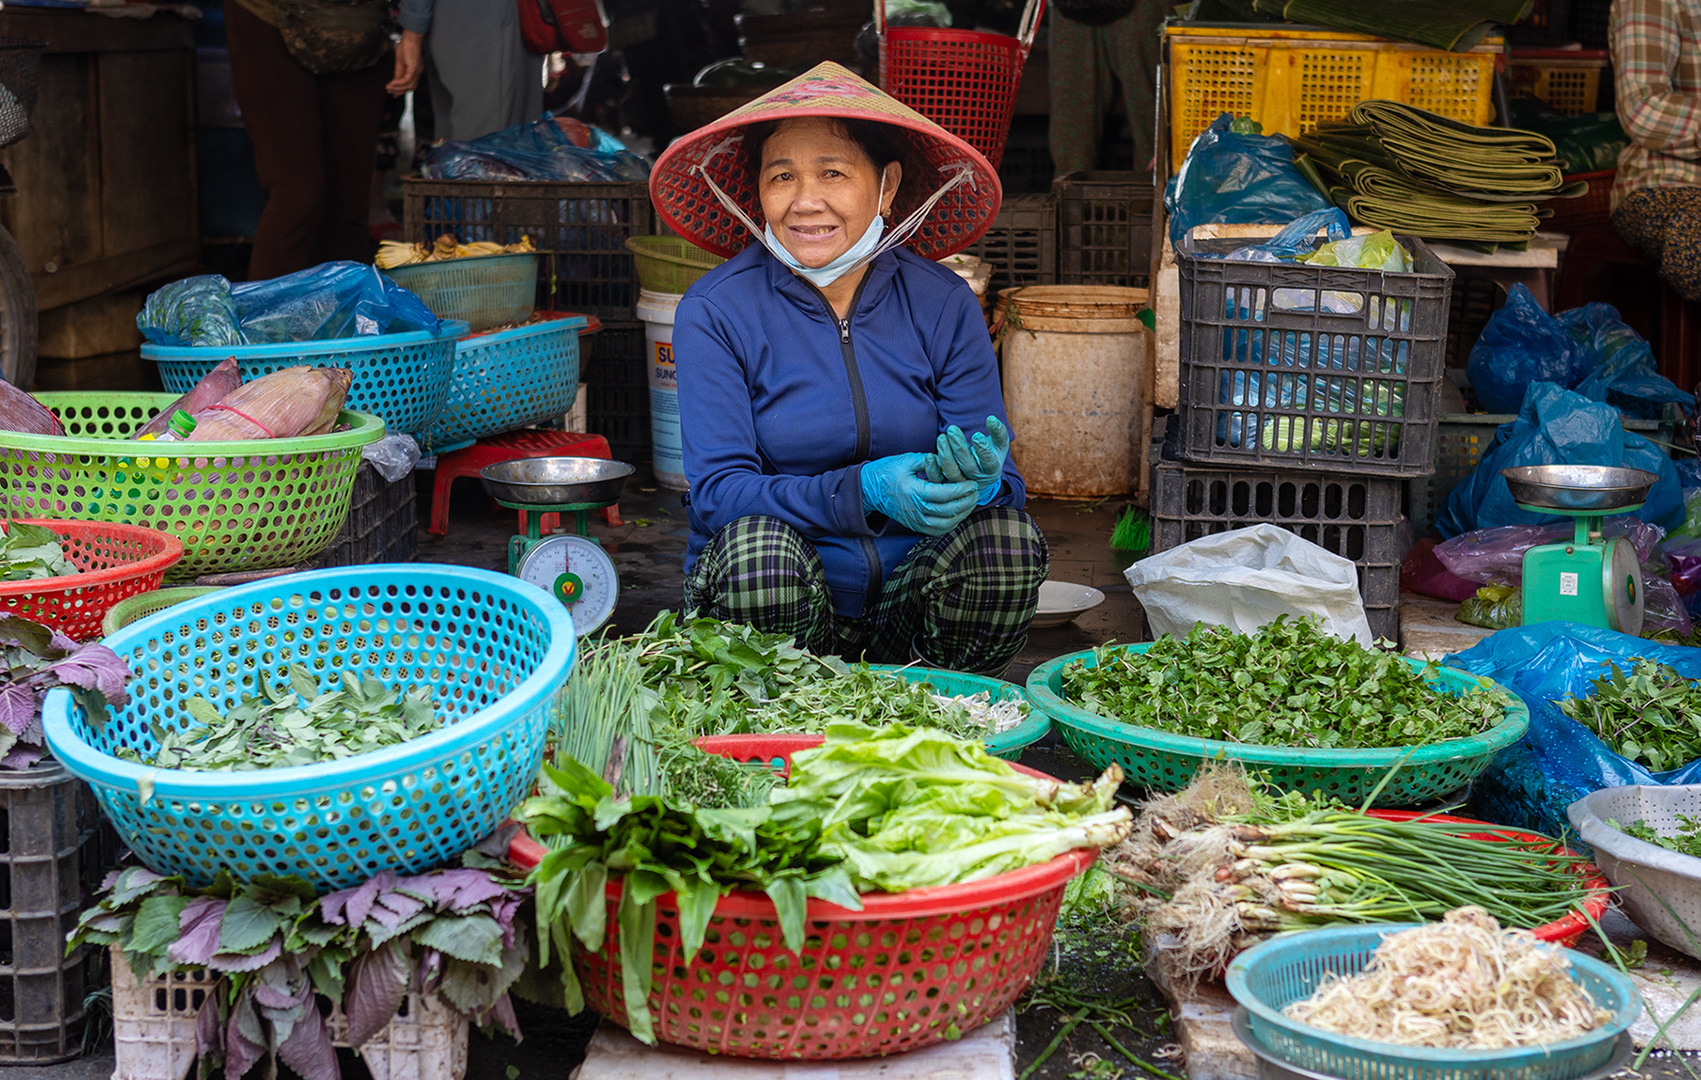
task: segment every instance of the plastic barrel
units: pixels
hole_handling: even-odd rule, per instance
[[[645,324],[652,444],[652,467],[658,485],[677,490],[686,490],[688,486],[683,469],[682,443],[676,371],[671,340],[676,308],[683,294],[661,293],[643,289],[635,311]]]

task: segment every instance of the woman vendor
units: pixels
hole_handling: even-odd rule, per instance
[[[827,63],[674,143],[659,159],[651,178],[652,201],[675,232],[730,260],[700,278],[678,304],[673,331],[691,532],[686,562],[685,608],[790,636],[817,653],[1001,674],[1023,645],[1049,561],[1044,537],[1024,511],[1024,482],[1009,458],[1009,433],[996,360],[978,301],[963,279],[935,262],[977,240],[998,210],[1002,188],[987,161],[967,144],[838,65]]]

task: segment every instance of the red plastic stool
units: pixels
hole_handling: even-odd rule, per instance
[[[429,533],[444,537],[448,529],[450,487],[455,480],[464,477],[475,477],[488,465],[524,458],[567,456],[613,459],[606,438],[600,435],[526,429],[479,439],[471,446],[439,456],[435,472]],[[616,504],[602,510],[605,523],[612,527],[623,525]],[[541,524],[545,535],[559,528],[559,515],[546,513]],[[520,531],[525,532],[524,511],[520,511]]]
[[[1593,300],[1604,300],[1617,306],[1625,322],[1645,338],[1657,343],[1658,372],[1685,390],[1691,390],[1701,378],[1701,305],[1686,302],[1659,277],[1657,265],[1626,244],[1608,224],[1578,229],[1572,233],[1559,282],[1554,311],[1565,311]]]

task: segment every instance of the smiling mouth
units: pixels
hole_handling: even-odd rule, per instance
[[[795,235],[804,240],[816,240],[832,235],[838,231],[839,226],[821,225],[811,226],[790,226],[789,230]]]

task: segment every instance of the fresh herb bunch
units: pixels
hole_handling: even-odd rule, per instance
[[[260,678],[260,696],[245,696],[239,705],[222,716],[211,701],[196,695],[184,704],[195,723],[181,728],[152,724],[157,747],[149,760],[130,747],[115,752],[127,760],[171,770],[226,771],[253,770],[305,765],[340,759],[407,742],[440,726],[427,687],[415,687],[405,691],[344,671],[340,677],[341,689],[321,691],[311,673],[299,664],[289,666],[287,688]]]
[[[1686,855],[1701,858],[1701,818],[1679,814],[1681,824],[1674,835],[1659,834],[1641,818],[1629,825],[1623,825],[1612,819],[1607,820],[1608,825],[1634,838]]]
[[[601,951],[609,931],[605,886],[610,874],[624,875],[613,950],[619,954],[628,1024],[636,1038],[655,1041],[649,1008],[656,897],[670,891],[677,895],[681,944],[687,964],[698,953],[718,899],[734,889],[762,890],[773,900],[784,946],[798,954],[804,945],[807,902],[813,896],[857,911],[861,892],[892,892],[976,880],[1046,861],[1075,848],[1107,846],[1127,836],[1131,817],[1125,808],[1110,809],[1122,772],[1115,766],[1092,784],[1070,784],[1020,773],[973,741],[957,740],[935,729],[849,724],[831,725],[823,746],[793,754],[788,782],[771,790],[769,805],[727,809],[694,808],[660,796],[615,797],[615,787],[569,758],[560,769],[545,765],[541,794],[523,803],[514,816],[551,849],[529,879],[536,889],[540,964],[548,965],[551,944],[560,956],[565,1003],[576,1014],[585,1004],[569,954],[574,947]]]
[[[408,877],[385,871],[362,885],[319,897],[304,879],[263,875],[240,885],[222,871],[209,888],[196,889],[138,866],[109,875],[99,902],[84,911],[69,942],[118,946],[141,981],[175,971],[208,969],[220,978],[197,1017],[196,1038],[204,1076],[221,1060],[226,1080],[239,1080],[256,1062],[281,1060],[305,1080],[338,1080],[337,1057],[314,994],[340,1001],[349,1023],[348,1042],[358,1048],[390,1024],[407,993],[434,994],[478,1025],[494,1024],[520,1036],[508,992],[526,965],[530,947],[524,923],[515,919],[526,893],[518,883],[481,869],[448,868]]]
[[[25,769],[45,755],[45,738],[41,723],[41,703],[48,690],[61,686],[69,691],[97,726],[107,721],[110,706],[123,706],[128,700],[126,685],[132,674],[124,661],[102,644],[79,644],[65,635],[31,620],[0,610],[0,746],[0,769]]]
[[[1435,664],[1416,671],[1398,654],[1334,638],[1322,631],[1316,619],[1295,620],[1282,616],[1250,635],[1198,625],[1184,638],[1164,636],[1142,655],[1114,645],[1095,649],[1096,667],[1073,662],[1062,673],[1063,696],[1072,703],[1129,724],[1194,737],[1249,744],[1327,748],[1373,748],[1411,746],[1474,735],[1502,721],[1509,697],[1487,684],[1459,695],[1437,689]]]
[[[1701,684],[1686,678],[1667,665],[1644,659],[1637,661],[1628,676],[1616,663],[1611,664],[1611,674],[1593,681],[1593,693],[1583,698],[1569,697],[1557,703],[1562,712],[1600,737],[1613,751],[1656,772],[1677,768],[1701,757]]]
[[[0,538],[0,581],[17,581],[70,575],[78,572],[66,557],[59,536],[48,528],[14,520],[2,523],[6,532]]]

